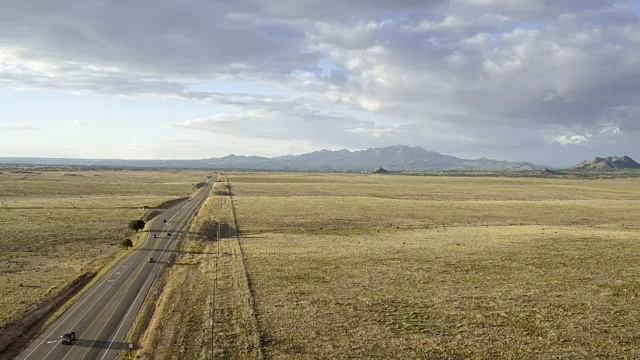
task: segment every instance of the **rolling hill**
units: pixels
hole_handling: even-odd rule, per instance
[[[627,156],[623,156],[619,157],[616,156],[612,157],[596,157],[590,160],[584,161],[570,168],[574,170],[601,171],[611,170],[634,169],[640,169],[640,164],[631,158]]]
[[[216,169],[260,170],[311,171],[372,171],[380,167],[390,171],[466,170],[535,170],[545,168],[528,163],[500,161],[484,158],[473,160],[460,158],[432,151],[428,151],[420,147],[411,147],[403,145],[396,145],[382,148],[372,148],[353,152],[345,149],[336,151],[322,150],[299,155],[289,155],[270,158],[254,156],[244,156],[230,155],[223,157],[198,160],[136,160],[48,158],[0,158],[0,164],[51,165],[70,165],[100,167],[178,168]]]

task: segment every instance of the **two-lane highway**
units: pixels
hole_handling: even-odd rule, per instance
[[[126,347],[123,342],[157,273],[168,257],[171,245],[185,228],[191,218],[207,196],[216,177],[204,187],[189,201],[184,201],[167,210],[150,223],[148,236],[143,244],[136,250],[122,259],[104,276],[86,291],[81,297],[41,334],[35,338],[15,359],[113,359],[121,348]],[[60,340],[61,335],[70,331],[74,331],[78,340],[74,345],[61,345]],[[149,258],[154,258],[156,262],[150,262]]]

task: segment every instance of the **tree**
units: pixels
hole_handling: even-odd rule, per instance
[[[123,248],[127,249],[133,246],[132,240],[130,239],[124,239],[126,240],[122,240],[121,245]]]
[[[133,230],[137,232],[143,229],[145,225],[145,221],[140,219],[136,220],[131,220],[128,225],[129,229]]]

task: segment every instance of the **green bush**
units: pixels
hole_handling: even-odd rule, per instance
[[[122,240],[121,245],[124,249],[127,249],[133,246],[132,240],[130,239],[124,239],[126,240]]]
[[[136,220],[131,220],[128,225],[129,229],[133,230],[137,232],[143,229],[145,225],[145,221],[140,219]]]

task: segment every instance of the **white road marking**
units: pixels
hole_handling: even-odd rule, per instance
[[[115,340],[123,325],[124,325],[125,321],[137,300],[142,293],[142,291],[138,291],[138,293],[131,304],[128,310],[125,314],[121,321],[122,321],[115,334],[113,338]],[[159,263],[155,263],[152,269],[144,283],[141,289],[145,288],[149,279],[155,278],[154,272],[155,268]],[[112,341],[106,346],[104,355],[101,358],[101,360],[104,359],[109,352],[110,348],[114,341]],[[163,254],[166,249],[169,244],[167,244],[163,249]]]
[[[61,323],[51,331],[47,337],[51,337],[58,328],[71,316],[94,294],[97,290],[101,289],[101,286],[107,283],[107,277],[106,275],[100,284],[96,284],[96,288],[87,295],[84,300],[77,305],[64,319],[59,322]],[[26,359],[34,353],[46,340],[45,338],[23,359]],[[113,284],[111,284],[105,292],[109,290]],[[113,270],[110,271],[112,272],[109,276],[113,275]],[[49,355],[50,351],[45,357]],[[103,294],[99,299],[105,294]]]
[[[59,325],[57,326],[50,332],[48,337],[51,337],[57,329],[61,326],[90,298],[92,294],[99,290],[101,286],[109,282],[113,282],[93,304],[85,313],[81,318],[82,319],[98,302],[109,290],[115,283],[114,280],[108,279],[106,278],[114,274],[116,267],[110,270],[111,274],[107,276],[105,276],[95,284],[95,289],[88,294],[84,295],[84,300],[77,305],[64,319],[55,321],[60,321]],[[47,339],[45,337],[24,359],[29,358]],[[173,220],[186,206],[186,204],[184,204],[169,221]],[[102,358],[103,360],[113,342],[112,340],[107,348],[105,354]],[[52,347],[52,349],[46,354],[44,358],[48,357],[56,347]],[[115,339],[123,324],[118,329],[114,338]],[[51,342],[46,342],[49,344],[58,342],[58,339]],[[203,197],[199,206],[201,206],[205,198]],[[115,280],[119,279],[121,277],[120,273],[116,273],[119,275]],[[133,303],[125,316],[127,316],[133,305]],[[75,327],[80,320],[79,320],[71,327]],[[166,245],[162,252],[165,253]],[[128,267],[128,265],[123,265],[123,267]],[[132,254],[127,257],[131,258]],[[184,220],[187,221],[190,217]],[[148,242],[149,237],[147,239]]]
[[[75,327],[91,310],[107,293],[112,286],[116,284],[113,282],[100,296],[82,316],[79,320],[74,323],[70,328],[71,329]],[[50,333],[50,336],[73,314],[73,311]],[[52,349],[45,355],[44,360],[48,357],[55,348],[56,347],[52,347]],[[78,306],[78,307],[82,305],[90,296],[93,292]],[[36,347],[25,359],[38,348]],[[123,275],[119,275],[116,279],[117,280]],[[78,308],[74,309],[75,312]],[[42,343],[37,346],[39,347]]]
[[[114,273],[117,268],[115,267],[110,270],[111,274],[103,278],[102,283],[96,284],[96,288],[88,294],[82,302],[70,313],[61,321],[59,325],[52,330],[47,337],[51,337],[57,329],[67,321],[71,315],[81,307],[91,296],[94,293],[101,288],[101,286],[109,282],[113,282],[109,286],[103,293],[84,314],[81,319],[86,315],[109,290],[114,284],[115,286],[115,281],[109,281],[106,277],[116,274],[119,276],[114,280],[118,279],[122,276],[121,273]],[[43,339],[24,359],[29,358],[47,339]],[[51,352],[56,348],[54,346],[45,356],[44,358],[48,357]],[[133,256],[133,254],[129,254],[125,261],[130,260]],[[79,320],[71,327],[75,327],[80,320]]]
[[[132,309],[138,298],[142,293],[142,291],[139,291],[136,297],[130,306],[127,312],[121,321],[122,321],[115,334],[112,341],[106,346],[104,355],[99,359],[103,360],[109,352],[111,346],[117,337],[121,329],[125,322],[127,317]],[[183,220],[178,228],[184,231],[184,226],[186,226],[188,220],[192,218],[193,214],[191,216],[187,217]],[[141,289],[145,287],[148,280],[156,277],[152,277],[155,267],[159,264],[155,263],[153,268]],[[169,244],[169,241],[163,249],[160,257],[164,254],[166,249]],[[207,196],[203,196],[199,205],[201,205],[204,200]],[[195,214],[195,209],[198,209],[198,204],[193,208]],[[179,212],[183,210],[184,209],[180,209]]]

